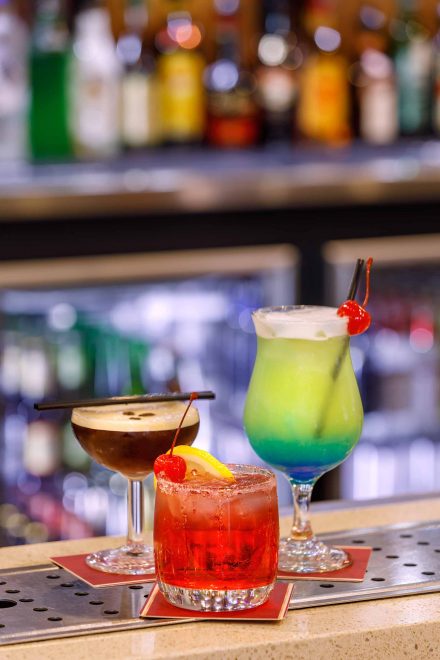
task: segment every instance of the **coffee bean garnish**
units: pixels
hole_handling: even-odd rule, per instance
[[[144,417],[155,416],[155,414],[150,412],[146,412],[144,413],[140,413],[139,417]]]
[[[141,420],[141,418],[139,417],[131,417],[128,419],[133,420]]]
[[[135,411],[125,411],[121,414],[128,416],[136,414],[133,412]]]

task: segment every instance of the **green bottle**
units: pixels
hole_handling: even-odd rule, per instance
[[[64,159],[70,157],[72,153],[71,139],[69,125],[69,100],[68,96],[70,60],[70,43],[65,11],[65,0],[37,0],[36,17],[30,56],[30,86],[31,90],[29,115],[29,135],[31,156],[37,160]]]
[[[399,5],[400,10],[398,18],[392,22],[391,32],[394,43],[394,59],[397,83],[398,101],[398,111],[400,134],[408,136],[419,136],[427,134],[430,130],[431,122],[431,91],[433,48],[426,29],[418,22],[417,0],[400,0]]]

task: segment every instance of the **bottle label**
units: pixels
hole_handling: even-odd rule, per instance
[[[159,109],[158,86],[154,75],[147,75],[139,72],[127,73],[123,80],[122,91],[122,134],[124,143],[131,147],[140,147],[159,143],[160,134],[159,125]]]
[[[222,147],[247,147],[255,144],[258,137],[258,123],[255,116],[245,117],[221,117],[211,116],[209,120],[208,129],[208,139],[211,144]]]
[[[198,53],[177,51],[176,53],[169,53],[161,56],[158,66],[161,90],[162,122],[165,139],[181,141],[190,140],[198,140],[202,138],[205,127],[205,102],[202,78],[204,65],[204,60]]]
[[[259,104],[266,110],[276,113],[284,113],[293,107],[297,96],[297,84],[293,73],[280,67],[261,67],[258,73],[258,96]]]
[[[117,150],[120,130],[120,104],[119,81],[117,77],[107,77],[80,70],[74,78],[74,93],[76,100],[72,121],[74,128],[75,140],[79,151],[88,154],[102,156],[114,154]]]
[[[395,86],[392,80],[374,80],[361,89],[360,116],[360,130],[362,138],[370,143],[379,144],[388,144],[393,142],[397,137],[398,133],[397,110],[397,96]]]
[[[349,121],[349,101],[348,78],[344,59],[337,55],[311,55],[302,74],[300,97],[298,113],[298,124],[303,135],[312,139],[330,142],[337,142],[347,140],[350,134]]]
[[[395,61],[398,85],[399,119],[401,131],[407,134],[421,133],[429,128],[430,118],[431,71],[432,57],[431,43],[424,41],[416,41],[401,49],[397,54]]]

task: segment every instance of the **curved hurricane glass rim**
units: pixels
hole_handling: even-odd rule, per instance
[[[276,312],[283,313],[292,311],[309,310],[318,310],[323,309],[327,310],[332,309],[338,310],[336,307],[321,305],[284,305],[280,306],[269,306],[256,309],[252,313],[252,317]],[[277,323],[284,324],[289,324],[293,322],[298,323],[304,323],[316,325],[321,324],[321,320],[315,319],[297,318],[294,317],[290,318],[281,318],[277,319]],[[326,319],[325,323],[335,323],[340,324],[342,320],[340,316],[337,316],[333,319]]]

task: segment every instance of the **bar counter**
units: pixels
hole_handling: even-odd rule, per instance
[[[0,647],[0,660],[32,660],[43,657],[47,660],[76,659],[109,660],[113,659],[136,660],[143,658],[186,658],[205,660],[295,658],[295,660],[364,659],[372,660],[386,657],[390,660],[404,658],[438,658],[440,646],[440,593],[426,594],[290,611],[285,620],[279,623],[248,623],[204,622],[179,624],[142,630],[126,631],[12,645]],[[370,527],[440,519],[440,496],[379,503],[367,503],[357,506],[341,503],[334,506],[319,505],[312,514],[315,532],[332,532],[345,529]],[[5,568],[48,563],[49,556],[90,551],[119,544],[120,538],[100,538],[0,548],[0,567]],[[288,532],[290,522],[289,518],[282,518],[282,534]]]

